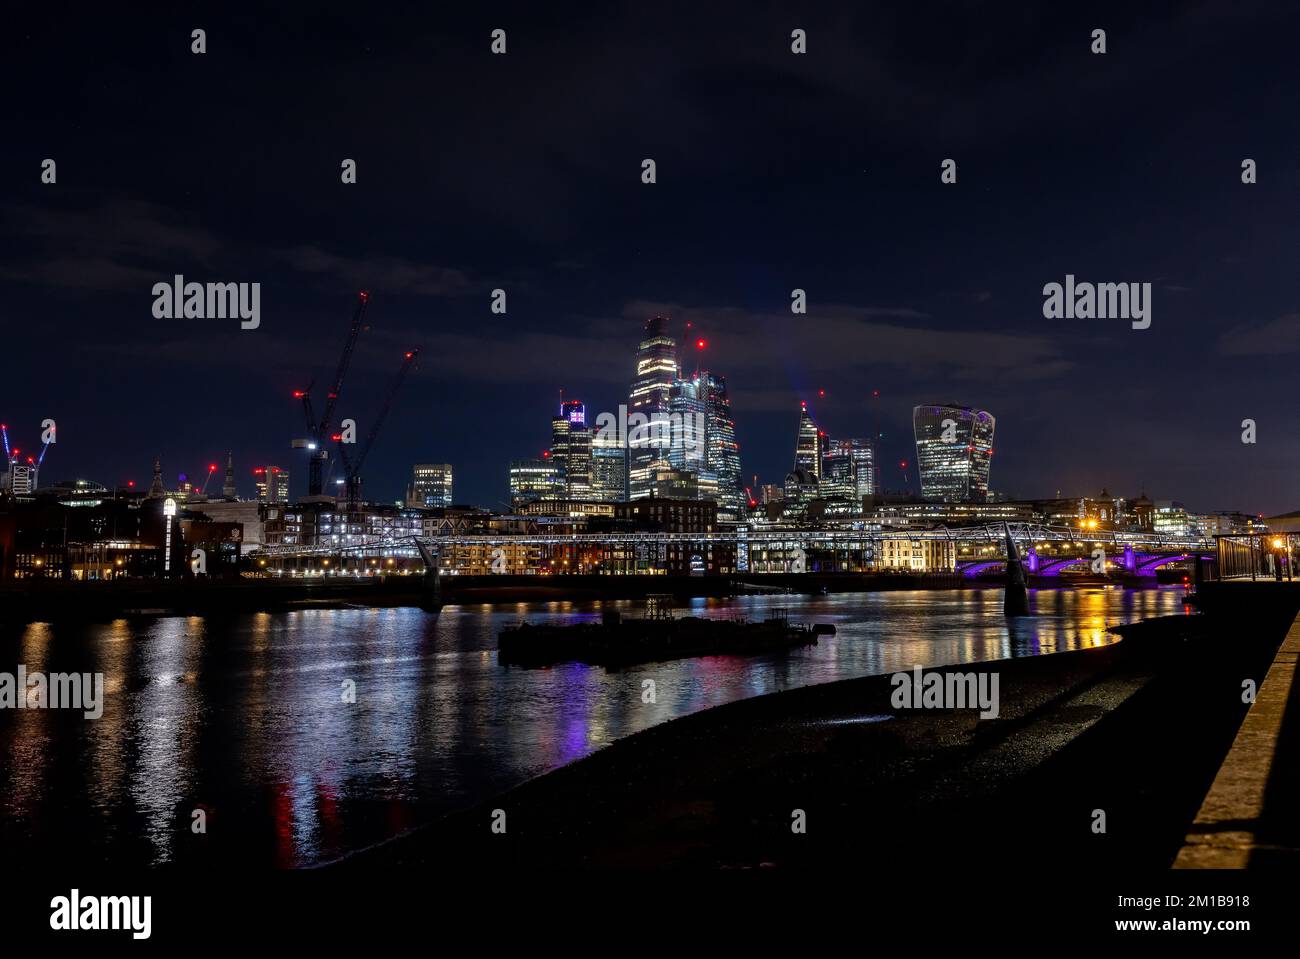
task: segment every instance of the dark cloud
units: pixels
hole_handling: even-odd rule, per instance
[[[1291,313],[1259,326],[1238,326],[1223,334],[1217,342],[1217,352],[1227,356],[1265,356],[1300,352],[1300,313]]]

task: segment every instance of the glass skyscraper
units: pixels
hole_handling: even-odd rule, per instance
[[[674,383],[670,395],[670,417],[674,432],[674,444],[669,450],[669,460],[674,469],[697,473],[698,497],[719,503],[719,517],[723,519],[740,519],[745,508],[738,443],[725,378],[718,374],[702,371]]]
[[[828,453],[824,459],[819,485],[819,490],[822,497],[828,498],[835,497],[847,500],[856,500],[857,482],[855,472],[854,452],[851,440],[839,440],[829,443]]]
[[[551,458],[548,456],[544,458],[530,458],[511,461],[509,472],[509,484],[511,504],[516,507],[536,500],[560,498],[563,494],[563,483]]]
[[[627,495],[627,450],[621,438],[616,435],[605,436],[604,431],[596,430],[593,434],[591,449],[591,498],[603,502],[620,502],[625,500]]]
[[[842,441],[849,444],[853,463],[854,497],[859,500],[876,493],[876,460],[874,443],[868,439],[856,438]]]
[[[586,425],[584,404],[577,400],[569,400],[561,403],[558,415],[552,419],[552,460],[563,483],[565,495],[570,499],[580,500],[590,498],[592,491],[592,432]]]
[[[982,502],[988,499],[995,419],[988,411],[953,405],[923,405],[914,408],[912,416],[923,498],[948,502]]]
[[[803,472],[814,482],[818,480],[823,469],[823,463],[826,453],[826,439],[824,434],[818,427],[808,410],[806,402],[801,402],[800,418],[797,435],[794,466],[795,473]]]
[[[659,315],[646,320],[643,339],[639,345],[636,360],[636,378],[630,390],[628,409],[629,420],[634,414],[641,414],[650,422],[665,421],[669,412],[670,394],[679,372],[675,340],[666,333],[667,319]],[[629,428],[628,483],[629,500],[650,496],[655,470],[670,468],[668,438],[660,438],[656,430]]]

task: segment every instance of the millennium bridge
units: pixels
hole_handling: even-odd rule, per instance
[[[854,555],[869,563],[879,557],[884,543],[915,542],[952,543],[956,570],[973,577],[1005,565],[1005,544],[1008,531],[1018,548],[1030,575],[1055,576],[1072,567],[1096,562],[1100,550],[1106,564],[1135,576],[1152,576],[1161,565],[1217,556],[1215,538],[1147,531],[1094,530],[1030,523],[999,523],[959,527],[894,527],[872,523],[857,529],[833,528],[745,527],[697,532],[645,531],[569,533],[540,531],[527,533],[479,532],[423,537],[400,533],[382,537],[336,534],[326,543],[263,546],[251,554],[255,562],[282,564],[285,560],[338,559],[392,565],[393,558],[422,558],[427,568],[437,562],[435,557],[462,550],[489,551],[500,548],[547,550],[557,548],[663,552],[727,546],[735,550],[737,572],[747,571],[747,557],[756,554],[787,556],[799,550],[807,554]]]

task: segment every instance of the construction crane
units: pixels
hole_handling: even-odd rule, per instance
[[[402,364],[392,382],[386,397],[365,439],[356,454],[355,460],[350,457],[347,451],[347,444],[342,444],[342,434],[333,434],[332,439],[339,444],[340,457],[344,463],[346,499],[348,511],[352,512],[360,499],[361,476],[360,471],[379,433],[385,419],[391,408],[402,383],[410,369],[414,366],[420,352],[418,348],[405,353]]]
[[[4,488],[14,495],[23,495],[36,492],[39,470],[51,442],[44,442],[38,457],[28,456],[23,464],[20,448],[11,448],[7,426],[0,423],[0,437],[2,437],[5,454],[6,471],[3,481]]]
[[[306,389],[294,391],[294,397],[302,400],[308,436],[292,441],[291,447],[306,449],[310,452],[308,490],[309,496],[319,496],[323,494],[324,468],[329,458],[329,449],[325,440],[331,433],[334,413],[351,360],[358,335],[363,325],[363,317],[369,297],[368,291],[360,291],[332,385],[326,396],[325,410],[318,422],[315,418],[310,394],[314,384],[314,380]]]
[[[209,465],[208,471],[203,483],[199,491],[201,495],[206,495],[206,488],[212,476],[218,469],[217,465],[214,463]]]

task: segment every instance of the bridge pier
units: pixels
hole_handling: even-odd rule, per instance
[[[1004,615],[1008,617],[1029,615],[1027,588],[1024,570],[1021,565],[1016,545],[1011,533],[1009,525],[1004,525],[1007,556],[1007,575],[1004,596]]]
[[[438,553],[417,538],[413,540],[425,565],[420,602],[420,608],[426,612],[438,615],[443,607],[441,587],[441,579],[438,562]]]

